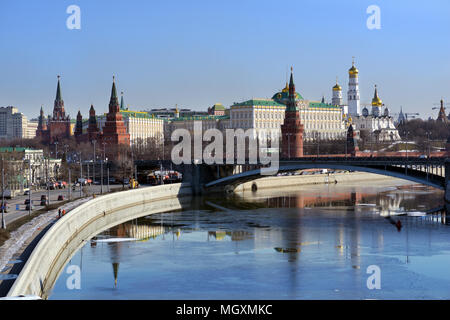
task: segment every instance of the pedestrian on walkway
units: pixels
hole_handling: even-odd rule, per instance
[[[64,216],[66,213],[65,209],[62,210],[62,215]]]
[[[61,218],[61,208],[59,208],[58,213],[58,218]]]

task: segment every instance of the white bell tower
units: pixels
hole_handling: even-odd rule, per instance
[[[342,106],[343,104],[342,93],[342,89],[338,82],[337,77],[336,80],[336,84],[332,89],[332,105],[338,106]]]
[[[352,66],[349,70],[349,78],[348,101],[348,110],[349,114],[354,115],[360,115],[360,98],[359,91],[358,74],[359,72],[357,68],[355,67],[354,62],[354,56],[353,59]]]

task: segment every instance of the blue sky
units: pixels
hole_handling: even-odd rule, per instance
[[[0,106],[14,105],[29,117],[36,117],[42,104],[46,113],[51,113],[55,96],[57,75],[61,75],[62,94],[67,111],[74,118],[79,109],[85,117],[92,102],[98,113],[107,112],[112,76],[116,75],[117,89],[125,91],[125,104],[138,109],[179,106],[202,110],[219,101],[226,106],[250,98],[269,98],[284,86],[287,70],[292,64],[297,89],[306,99],[319,100],[323,96],[331,101],[331,89],[337,75],[346,97],[349,70],[353,55],[360,73],[361,101],[370,104],[374,84],[378,85],[380,97],[393,112],[398,112],[401,105],[407,112],[419,112],[421,117],[436,116],[438,110],[430,110],[442,97],[450,102],[450,4],[449,0],[417,1],[390,1],[371,0],[313,1],[287,0],[283,1],[251,0],[206,1],[200,0],[168,1],[44,0],[40,1],[2,0],[0,4],[0,28],[2,72],[0,79]],[[381,30],[370,30],[366,28],[367,7],[374,4],[381,8]],[[67,7],[74,4],[81,8],[81,30],[66,29]]]

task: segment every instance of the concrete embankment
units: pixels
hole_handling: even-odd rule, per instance
[[[361,172],[343,172],[341,173],[319,174],[283,176],[269,177],[261,178],[238,185],[234,190],[234,192],[250,191],[251,190],[255,191],[257,190],[300,185],[333,183],[335,183],[366,181],[368,183],[375,180],[390,180],[395,179],[390,177],[376,174]]]
[[[24,295],[35,295],[47,298],[56,280],[66,264],[76,252],[80,248],[95,235],[115,225],[143,216],[155,213],[182,209],[182,200],[191,195],[191,186],[183,183],[167,185],[143,188],[110,194],[98,197],[79,206],[64,216],[49,229],[36,246],[8,294],[9,297]]]

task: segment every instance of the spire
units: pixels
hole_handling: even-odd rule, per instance
[[[54,100],[58,101],[61,101],[62,99],[60,85],[60,75],[58,75],[57,77],[58,79],[57,86],[56,99]]]
[[[64,107],[64,102],[62,99],[60,84],[60,77],[58,74],[57,79],[58,77],[56,96],[54,103],[53,115],[53,119],[58,120],[62,120],[66,119]]]
[[[114,281],[114,285],[115,289],[117,287],[117,283],[119,267],[119,263],[117,262],[113,262],[112,264],[113,268]]]
[[[115,113],[119,112],[119,108],[120,108],[117,96],[117,92],[115,82],[115,76],[113,76],[113,82],[111,92],[111,94],[109,106],[109,112],[111,113]]]
[[[113,74],[113,81],[111,95],[111,99],[109,100],[117,99],[117,93],[115,83],[115,77]]]
[[[91,104],[89,112],[90,117],[94,116],[95,118],[95,110],[93,106],[93,104]]]
[[[295,99],[295,86],[293,78],[293,68],[291,65],[291,72],[289,86],[289,97],[293,97],[291,98]]]
[[[121,110],[125,110],[126,109],[125,107],[123,95],[123,91],[121,91],[121,97],[120,108]]]

